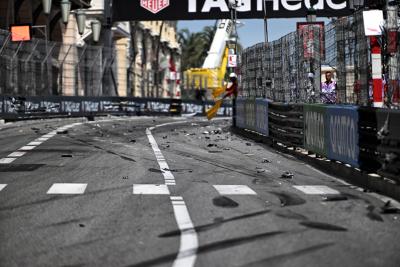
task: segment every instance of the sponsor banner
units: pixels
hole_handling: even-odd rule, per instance
[[[255,109],[255,100],[245,100],[245,120],[246,128],[250,130],[256,130],[256,126]]]
[[[306,150],[312,151],[318,154],[323,156],[327,156],[326,134],[325,130],[325,126],[327,118],[326,113],[327,108],[323,105],[313,104],[304,104],[304,145]]]
[[[255,100],[256,106],[255,105],[256,128],[255,126],[256,131],[264,135],[269,136],[268,117],[268,101],[265,99],[257,99]]]
[[[299,34],[300,40],[303,46],[303,55],[304,59],[318,58],[318,55],[321,59],[325,59],[325,29],[324,22],[297,22],[297,33]],[[315,51],[319,48],[319,51]],[[317,34],[319,36],[314,36]],[[318,44],[317,42],[318,39]]]
[[[199,102],[187,100],[176,100],[168,99],[146,98],[94,97],[65,97],[61,96],[37,97],[22,97],[0,96],[0,115],[16,119],[26,117],[42,117],[58,115],[69,116],[67,115],[80,116],[102,114],[146,112],[157,113],[170,113],[171,103],[178,103],[182,108],[182,113],[196,113],[200,115],[204,115],[204,110],[207,105],[211,106],[215,103],[210,101],[204,102]],[[218,113],[218,115],[224,115],[228,116],[232,114],[232,109],[231,105],[224,103]]]
[[[245,113],[245,99],[241,98],[237,98],[236,101],[236,126],[243,129],[246,128]]]
[[[327,119],[325,122],[326,128],[325,128],[327,140],[328,152],[328,158],[352,165],[352,166],[359,167],[359,143],[358,121],[359,123],[358,108],[355,106],[341,106],[333,105],[327,107]]]
[[[113,21],[125,21],[138,20],[142,21],[149,20],[190,20],[209,19],[213,20],[218,19],[231,19],[231,13],[227,0],[113,0],[112,11]],[[317,10],[317,17],[337,17],[350,15],[352,10],[349,7],[350,0],[265,0],[266,17],[271,18],[283,18],[306,17],[308,9],[312,7]],[[240,19],[260,19],[265,17],[264,10],[264,0],[242,0],[242,5],[237,8],[237,17]]]

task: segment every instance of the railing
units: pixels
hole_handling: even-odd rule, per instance
[[[275,143],[280,143],[288,147],[301,148],[320,157],[345,164],[369,173],[377,173],[400,184],[400,111],[396,110],[368,108],[349,105],[297,104],[287,104],[277,103],[260,99],[249,99],[239,98],[236,103],[237,112],[236,123],[237,128],[245,129],[267,137]]]

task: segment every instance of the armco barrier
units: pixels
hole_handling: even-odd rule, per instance
[[[315,161],[317,166],[323,166],[330,172],[334,172],[333,168],[340,168],[341,172],[351,176],[348,181],[353,181],[362,186],[385,193],[400,200],[400,110],[379,109],[344,105],[296,104],[275,103],[260,99],[254,100],[246,100],[240,99],[237,110],[237,117],[242,123],[236,127],[253,130],[253,124],[249,120],[254,119],[252,106],[249,102],[255,103],[255,121],[256,127],[255,131],[263,135],[254,135],[254,133],[243,131],[244,135],[253,137],[257,140],[264,140],[265,130],[269,132],[266,139],[268,143],[281,143],[293,151],[293,147],[304,148],[310,152],[331,160],[329,164],[324,161]],[[260,123],[260,119],[264,117],[266,110],[268,111],[268,119]],[[357,169],[341,168],[343,164],[349,164]],[[370,173],[377,173],[386,178],[366,175]],[[396,187],[391,181],[397,182]],[[246,109],[243,103],[248,104]],[[307,155],[304,159],[310,159]],[[327,165],[332,166],[330,170]]]
[[[378,173],[386,177],[390,178],[394,180],[398,183],[400,183],[400,110],[388,110],[380,109],[376,111],[377,126],[378,134],[378,138],[380,142],[377,148],[377,152],[379,153],[381,161],[381,167]]]
[[[143,115],[164,114],[195,113],[198,115],[205,115],[205,110],[215,103],[211,101],[195,101],[175,99],[142,98],[126,97],[67,97],[61,96],[37,97],[24,97],[0,96],[0,118],[7,120],[14,120],[53,117],[84,116],[97,116],[109,114],[122,115]],[[218,115],[228,116],[232,115],[232,108],[230,104],[224,103],[219,111]]]
[[[303,117],[303,106],[298,104],[275,103],[271,102],[268,104],[269,108],[268,112],[269,114],[269,134],[272,139],[279,142],[289,146],[299,147],[303,147],[303,126],[304,122]]]

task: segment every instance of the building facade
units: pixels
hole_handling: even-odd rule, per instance
[[[7,73],[0,82],[0,94],[41,95],[88,96],[108,96],[163,97],[167,98],[180,97],[179,81],[180,61],[180,46],[177,40],[177,22],[168,21],[124,22],[117,22],[112,25],[107,25],[104,7],[105,0],[93,0],[89,1],[71,0],[71,11],[67,23],[62,23],[60,1],[53,1],[50,15],[43,14],[42,0],[5,0],[0,2],[0,27],[2,35],[7,34],[8,27],[12,24],[29,23],[40,27],[33,32],[33,37],[37,38],[32,44],[20,46],[7,42],[6,37],[0,39],[0,48],[6,46],[0,55],[0,65],[7,69]],[[77,17],[78,9],[83,10],[85,15],[84,30],[79,34]],[[93,26],[96,22],[101,24],[99,40],[94,41],[94,30]],[[8,70],[9,61],[17,67]],[[41,66],[37,67],[40,58],[46,58],[45,62],[40,62]],[[25,84],[18,85],[18,80],[24,80]],[[28,53],[29,63],[25,60]],[[29,75],[29,79],[20,79],[25,77]],[[42,44],[45,48],[39,51]]]

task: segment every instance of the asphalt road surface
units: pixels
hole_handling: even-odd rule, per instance
[[[385,266],[400,266],[400,214],[381,214],[382,199],[323,173],[294,158],[230,133],[230,120],[223,118],[209,122],[201,118],[141,117],[137,118],[108,118],[103,121],[89,122],[79,119],[21,122],[0,128],[0,266],[232,266]],[[292,173],[294,177],[281,178],[285,171]]]

